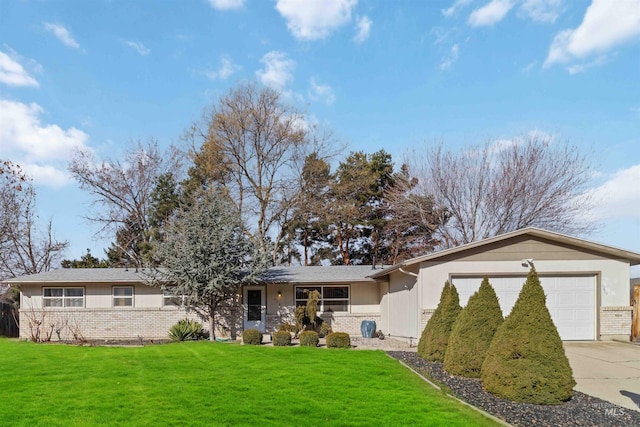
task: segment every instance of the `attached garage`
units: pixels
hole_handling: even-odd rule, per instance
[[[371,274],[371,278],[389,280],[388,293],[385,299],[391,306],[386,310],[381,310],[383,324],[394,326],[388,331],[418,337],[436,308],[445,282],[453,282],[457,289],[463,306],[478,288],[484,276],[488,276],[499,298],[504,315],[508,315],[517,299],[531,265],[535,266],[547,298],[546,303],[562,340],[630,340],[632,309],[629,302],[630,266],[640,265],[640,254],[538,228],[526,228],[494,237],[414,258]]]
[[[547,307],[562,339],[567,340],[596,340],[596,275],[550,276],[541,275],[540,280],[547,298]],[[504,316],[509,314],[518,297],[521,288],[526,278],[525,276],[489,276],[489,281],[496,291]],[[467,303],[471,295],[477,291],[483,278],[482,276],[470,277],[452,276],[452,282],[459,292],[460,304],[464,307]]]

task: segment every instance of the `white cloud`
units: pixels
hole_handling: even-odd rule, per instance
[[[71,181],[66,171],[67,162],[75,149],[87,149],[87,144],[89,137],[85,132],[73,127],[65,130],[55,124],[43,125],[40,121],[40,116],[44,111],[37,103],[26,104],[0,98],[0,144],[3,148],[3,154],[21,165],[25,170],[36,182],[51,187],[60,187]]]
[[[220,68],[216,71],[209,71],[205,73],[208,78],[212,80],[218,80],[216,79],[224,80],[228,79],[232,75],[242,69],[242,67],[236,64],[227,56],[221,56],[221,64]]]
[[[209,3],[213,8],[224,11],[229,10],[234,10],[241,9],[244,5],[244,0],[208,0]]]
[[[341,26],[346,24],[351,21],[351,13],[353,9],[357,5],[357,0],[277,0],[276,9],[286,20],[288,29],[292,32],[295,37],[302,40],[316,40],[325,38],[333,31]]]
[[[569,63],[595,55],[602,55],[617,46],[633,40],[640,39],[640,0],[618,0],[614,2],[607,0],[593,0],[592,4],[588,7],[582,22],[577,28],[563,30],[556,35],[550,47],[544,66],[547,67],[557,63]]]
[[[471,3],[471,0],[456,0],[453,4],[453,5],[446,9],[442,9],[441,12],[444,16],[448,17],[454,15],[459,9],[463,8]]]
[[[64,44],[67,46],[77,49],[81,48],[80,47],[79,43],[73,38],[67,28],[60,24],[48,23],[44,23],[44,29],[50,32]]]
[[[358,30],[356,36],[354,37],[354,41],[361,43],[365,41],[369,36],[372,24],[372,22],[366,15],[357,19],[357,28]]]
[[[513,6],[512,0],[492,0],[491,2],[473,11],[469,17],[468,22],[472,27],[487,26],[491,26],[502,20]]]
[[[4,52],[0,51],[0,82],[10,86],[27,86],[38,87],[39,83],[31,76],[17,60],[15,60]]]
[[[288,58],[285,53],[277,51],[271,51],[264,55],[261,61],[264,65],[264,68],[256,71],[256,76],[260,82],[264,85],[280,91],[283,91],[286,87],[293,79],[293,71],[295,68],[296,64],[294,60]]]
[[[562,0],[525,0],[520,9],[523,12],[534,21],[551,23],[555,22],[558,16],[560,15],[563,4]]]
[[[640,164],[618,171],[610,176],[608,180],[599,186],[588,191],[587,194],[598,204],[592,214],[598,219],[604,219],[608,220],[619,219],[633,219],[640,220],[640,193],[637,189],[637,183],[640,182]]]
[[[150,49],[146,48],[143,44],[137,41],[129,41],[125,40],[123,43],[128,46],[137,51],[140,55],[145,56],[150,54],[151,53]]]
[[[327,105],[331,105],[335,100],[335,95],[330,85],[322,84],[316,81],[316,80],[313,76],[310,80],[311,87],[308,94],[310,99],[317,101],[324,101]]]
[[[454,44],[451,48],[450,53],[447,57],[443,58],[440,64],[440,68],[441,70],[445,70],[450,69],[453,63],[458,59],[459,55],[459,46],[458,44]]]

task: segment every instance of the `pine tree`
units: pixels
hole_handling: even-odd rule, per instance
[[[531,268],[526,281],[510,314],[496,332],[487,353],[481,372],[482,383],[486,390],[498,396],[512,401],[536,404],[559,404],[571,398],[573,393],[572,389],[575,384],[570,365],[563,349],[562,342],[545,303],[546,298],[535,269]]]
[[[447,281],[444,286],[438,306],[431,317],[422,333],[418,348],[418,355],[425,360],[443,362],[446,351],[447,345],[452,328],[460,311],[462,310],[459,304],[459,297],[455,286]]]
[[[496,294],[487,277],[485,276],[478,291],[470,297],[468,302],[457,318],[450,335],[444,360],[444,369],[451,374],[472,378],[479,378],[483,361],[493,337],[496,331],[503,321],[502,312]]]

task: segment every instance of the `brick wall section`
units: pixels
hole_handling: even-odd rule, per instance
[[[152,340],[168,339],[168,330],[179,321],[186,318],[201,322],[205,330],[209,329],[208,321],[200,319],[194,312],[188,313],[182,308],[172,308],[92,309],[36,310],[26,309],[20,310],[20,338],[29,339],[31,335],[30,322],[33,326],[35,320],[41,323],[41,337],[49,331],[53,324],[54,330],[51,340],[59,340],[55,329],[60,329],[60,340],[74,340],[73,331],[79,332],[86,340]],[[217,335],[231,335],[238,321],[232,321],[234,314],[218,320]]]
[[[613,306],[609,307],[600,307],[600,335],[601,339],[613,338],[614,337],[629,340],[631,332],[633,307],[629,306]]]
[[[352,314],[350,313],[324,313],[320,316],[325,322],[329,322],[333,331],[338,332],[345,332],[351,335],[361,335],[360,325],[363,320],[371,320],[375,321],[378,329],[380,324],[380,313],[374,313]],[[292,315],[289,314],[285,315],[267,315],[266,333],[274,333],[282,323],[287,322],[293,324],[295,323]]]
[[[361,322],[365,320],[371,320],[376,322],[376,330],[380,329],[380,313],[344,314],[340,313],[340,314],[335,313],[328,317],[331,322],[332,331],[337,332],[345,332],[351,335],[361,335]]]

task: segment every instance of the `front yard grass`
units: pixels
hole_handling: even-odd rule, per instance
[[[449,426],[496,425],[493,421],[437,391],[381,351],[359,351],[305,348],[277,348],[203,342],[196,342],[138,347],[88,347],[35,344],[0,338],[0,389],[4,392],[0,404],[0,425],[33,426],[156,425],[308,425],[445,425]]]

